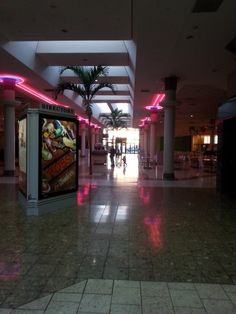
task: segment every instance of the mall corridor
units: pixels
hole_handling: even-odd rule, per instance
[[[236,221],[235,202],[215,192],[215,176],[211,174],[182,177],[174,181],[165,181],[150,178],[155,169],[143,170],[138,165],[137,155],[127,155],[127,167],[120,166],[113,168],[94,166],[92,178],[88,176],[83,165],[80,165],[79,190],[77,196],[77,206],[57,211],[38,217],[27,217],[18,204],[18,187],[15,179],[0,178],[0,253],[0,313],[142,313],[146,314],[157,313],[215,313],[236,313],[236,249]]]

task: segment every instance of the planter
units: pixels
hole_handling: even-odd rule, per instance
[[[107,151],[93,151],[92,154],[92,164],[95,165],[105,165],[107,162],[107,153],[108,155]]]

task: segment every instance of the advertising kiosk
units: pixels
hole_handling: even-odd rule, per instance
[[[228,195],[231,197],[236,198],[236,190],[235,186],[236,174],[236,147],[235,143],[236,133],[236,97],[232,97],[222,104],[218,109],[218,151],[217,174],[217,189],[224,194]]]
[[[21,204],[26,210],[28,215],[39,215],[56,209],[63,208],[76,204],[76,194],[78,187],[78,151],[77,142],[78,122],[74,114],[72,109],[53,105],[44,104],[38,109],[29,108],[18,121],[19,125],[19,200]]]

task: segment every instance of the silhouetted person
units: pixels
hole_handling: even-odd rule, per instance
[[[125,166],[127,166],[126,158],[125,154],[122,159],[124,167]]]
[[[110,153],[111,167],[114,167],[115,166],[114,161],[114,157],[116,153],[116,149],[115,151],[114,147],[111,147]]]

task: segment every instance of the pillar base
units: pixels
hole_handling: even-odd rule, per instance
[[[175,176],[174,173],[163,173],[163,180],[175,180]]]
[[[15,170],[4,170],[4,176],[15,176]]]

